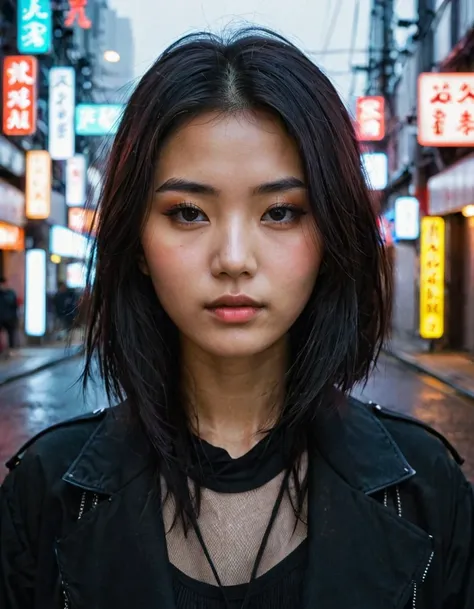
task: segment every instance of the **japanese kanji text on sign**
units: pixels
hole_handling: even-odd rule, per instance
[[[41,54],[49,52],[51,47],[52,31],[52,8],[50,0],[18,0],[17,40],[17,44],[19,52],[29,54]]]
[[[36,58],[31,56],[5,56],[3,70],[3,130],[6,135],[24,136],[33,134],[36,130],[36,106],[37,64]]]
[[[474,73],[425,73],[420,75],[418,82],[418,140],[421,145],[438,147],[445,146],[474,146]]]
[[[54,67],[50,69],[49,80],[50,89],[49,98],[49,151],[53,160],[66,160],[74,155],[75,151],[75,128],[74,124],[75,108],[75,72],[73,68],[69,67]]]
[[[445,246],[445,220],[441,217],[427,216],[422,219],[421,226],[420,277],[420,336],[425,339],[440,339],[444,333],[444,288]]]
[[[51,159],[49,153],[43,150],[32,150],[27,153],[26,158],[26,217],[30,219],[46,219],[50,216],[51,198]]]
[[[385,101],[383,97],[379,96],[358,97],[356,104],[356,127],[359,141],[378,141],[383,139],[385,135]]]

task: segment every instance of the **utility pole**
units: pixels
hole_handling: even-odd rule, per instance
[[[394,46],[393,31],[394,9],[394,0],[372,0],[369,52],[369,62],[366,69],[368,74],[367,91],[367,95],[382,95],[389,104],[392,96],[392,90],[394,59]]]
[[[392,97],[393,67],[394,63],[393,59],[394,45],[393,31],[394,9],[394,0],[382,0],[382,17],[383,39],[382,51],[380,92],[385,98],[386,104],[390,111],[390,115],[392,115]]]

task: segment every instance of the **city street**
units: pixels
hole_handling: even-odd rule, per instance
[[[80,372],[81,359],[75,358],[0,388],[0,480],[5,474],[4,463],[24,441],[44,428],[57,422],[105,405],[105,398],[100,388],[94,387],[83,400],[80,387],[76,382]],[[354,392],[359,398],[361,394],[366,401],[371,400],[421,419],[438,429],[453,443],[466,460],[465,469],[467,476],[474,481],[474,402],[460,397],[447,386],[427,376],[421,375],[395,360],[383,355],[379,367],[365,390]]]

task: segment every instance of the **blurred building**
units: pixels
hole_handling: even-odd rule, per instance
[[[25,153],[20,142],[15,141],[3,135],[0,135],[0,276],[7,276],[15,290],[21,294],[24,292],[24,226],[25,222],[24,213],[24,195]],[[5,54],[16,52],[15,30],[11,28],[16,18],[16,7],[14,2],[3,2],[0,6],[0,61]],[[3,123],[3,107],[0,112]]]
[[[134,44],[131,23],[128,18],[120,17],[115,10],[107,9],[102,12],[103,25],[103,34],[101,38],[101,51],[96,72],[97,96],[102,96],[103,100],[109,103],[125,103],[130,95],[133,86],[134,70]]]
[[[81,223],[81,208],[86,200],[78,199],[79,208],[71,209],[66,200],[71,175],[77,177],[80,164],[71,170],[70,156],[55,157],[51,164],[51,179],[48,183],[48,212],[37,219],[27,213],[25,190],[28,182],[27,155],[29,151],[49,151],[51,146],[51,76],[53,68],[62,67],[73,71],[75,83],[70,112],[72,119],[72,154],[78,155],[83,164],[84,192],[90,195],[95,194],[101,181],[101,168],[100,157],[105,141],[109,142],[113,138],[79,133],[74,117],[75,107],[80,104],[94,106],[99,103],[118,101],[117,90],[126,82],[131,80],[131,65],[133,61],[133,42],[129,23],[125,22],[109,9],[106,0],[87,0],[82,15],[73,13],[69,0],[41,0],[22,4],[24,14],[28,14],[28,23],[19,27],[19,0],[3,0],[0,4],[0,59],[2,70],[6,75],[6,61],[9,57],[22,55],[36,58],[37,71],[34,87],[35,92],[36,126],[27,134],[11,134],[5,127],[4,116],[8,109],[2,88],[0,109],[3,131],[0,135],[0,276],[5,276],[17,293],[20,303],[28,300],[29,269],[44,271],[44,292],[29,299],[35,316],[44,303],[46,327],[29,335],[42,339],[48,336],[50,329],[47,314],[47,302],[56,290],[59,282],[63,281],[78,289],[82,279],[81,271],[88,253],[86,239],[80,232],[87,229],[87,222]],[[38,48],[41,31],[38,23],[47,12],[51,43],[47,49]],[[104,51],[114,51],[121,56],[116,65],[106,61]],[[20,116],[22,100],[19,92],[14,99]],[[34,251],[40,252],[40,256],[28,262],[28,253]],[[40,259],[45,261],[42,268],[35,266]],[[37,314],[37,322],[42,324],[41,312]],[[2,77],[0,89],[6,81]],[[36,310],[34,298],[39,301]],[[34,289],[39,289],[37,280]]]
[[[395,294],[393,329],[395,336],[423,349],[450,349],[474,352],[474,216],[474,159],[472,147],[461,144],[420,145],[418,127],[420,113],[429,111],[419,101],[419,76],[423,73],[474,73],[474,2],[470,0],[422,0],[404,1],[387,0],[372,2],[371,56],[369,61],[367,95],[384,95],[386,102],[386,136],[380,147],[388,154],[389,180],[383,194],[384,217],[395,222],[395,202],[402,196],[415,197],[419,205],[420,216],[440,216],[445,220],[444,275],[444,296],[440,311],[445,320],[442,337],[435,340],[420,341],[420,315],[424,314],[420,302],[420,272],[423,268],[419,239],[394,239],[394,280]],[[474,131],[474,121],[470,123],[470,117],[474,118],[474,89],[469,88],[472,81],[461,81],[456,91],[448,91],[448,84],[441,79],[432,100],[447,102],[462,92],[464,103],[464,129],[467,136]],[[443,126],[434,119],[434,129]],[[437,107],[437,111],[442,118],[444,113]],[[438,302],[432,305],[437,312]]]
[[[75,42],[78,48],[86,51],[93,68],[93,88],[91,92],[95,101],[99,103],[124,103],[127,99],[133,86],[134,48],[133,34],[130,20],[118,15],[117,11],[110,9],[106,0],[89,0],[87,10],[92,23],[90,29],[86,30],[79,28],[75,29]]]

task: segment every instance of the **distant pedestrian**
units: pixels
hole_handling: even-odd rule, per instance
[[[18,300],[15,292],[8,284],[4,277],[0,277],[0,332],[5,331],[7,335],[8,350],[2,350],[2,342],[0,339],[0,353],[7,356],[16,345],[16,336],[18,321]]]
[[[77,300],[75,292],[71,289],[63,282],[58,285],[58,290],[54,297],[54,307],[56,318],[59,323],[60,333],[69,333],[72,329],[74,323],[76,312]]]

